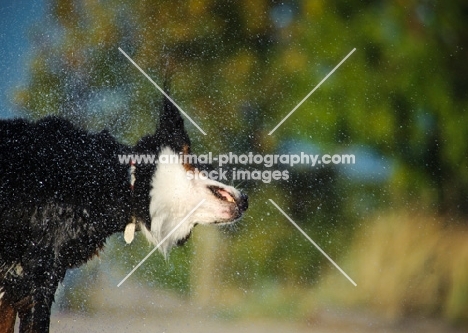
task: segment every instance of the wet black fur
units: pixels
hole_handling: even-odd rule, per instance
[[[129,165],[119,164],[118,154],[145,153],[157,154],[162,146],[169,146],[176,151],[182,151],[182,147],[190,144],[180,113],[166,101],[158,129],[155,134],[141,139],[134,148],[118,143],[107,131],[91,134],[75,127],[68,121],[54,117],[48,117],[33,123],[22,119],[0,121],[0,296],[4,293],[0,301],[0,332],[11,332],[17,312],[20,318],[20,332],[47,332],[49,328],[50,311],[56,289],[68,268],[79,266],[91,258],[102,247],[109,236],[124,229],[134,214],[150,228],[149,203],[150,182],[156,165],[137,165],[135,188],[131,191],[129,181]]]

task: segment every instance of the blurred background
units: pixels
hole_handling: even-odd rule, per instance
[[[468,329],[468,35],[468,2],[461,0],[364,1],[352,0],[229,1],[213,0],[165,1],[107,0],[20,1],[4,0],[0,6],[0,76],[0,116],[37,119],[53,113],[67,118],[79,126],[94,132],[106,128],[127,145],[154,131],[163,96],[118,50],[119,46],[159,85],[169,79],[173,99],[205,130],[206,137],[186,120],[194,152],[281,154],[355,154],[355,165],[288,167],[289,180],[232,182],[249,194],[250,206],[244,219],[230,229],[196,228],[192,239],[184,246],[173,251],[167,261],[155,252],[119,290],[117,284],[151,249],[142,236],[127,246],[120,234],[112,237],[102,255],[83,267],[69,272],[58,293],[52,325],[58,331],[110,330],[122,319],[128,324],[118,331],[153,331],[150,318],[159,318],[160,331],[192,331],[217,332],[216,327],[247,332],[251,322],[254,331],[277,331],[360,332],[454,332]],[[313,247],[267,199],[272,199],[355,280],[356,288]],[[267,135],[354,47],[356,51],[273,135]],[[100,324],[86,319],[101,318]]]

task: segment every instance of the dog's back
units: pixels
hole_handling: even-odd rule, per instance
[[[30,123],[23,120],[5,121],[0,121],[0,193],[3,198],[8,198],[6,202],[1,201],[0,205],[6,205],[11,208],[11,204],[16,204],[20,202],[22,206],[30,200],[37,200],[41,201],[47,198],[56,201],[71,201],[80,204],[87,204],[97,198],[88,197],[96,192],[96,186],[118,187],[122,184],[114,184],[116,170],[116,157],[121,151],[123,146],[119,144],[106,132],[94,134],[89,134],[72,126],[68,121],[54,117],[48,117],[36,123]],[[109,174],[107,179],[102,179],[101,173]]]

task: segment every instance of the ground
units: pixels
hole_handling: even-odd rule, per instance
[[[247,333],[311,332],[318,333],[371,333],[437,333],[441,332],[458,333],[462,332],[437,321],[429,319],[407,320],[398,323],[390,322],[360,313],[354,312],[346,312],[329,309],[316,313],[308,319],[291,321],[268,318],[246,319],[228,319],[216,315],[214,307],[198,305],[192,300],[175,295],[166,291],[152,289],[127,282],[118,289],[113,283],[108,285],[102,284],[92,287],[92,299],[94,300],[93,309],[86,312],[73,312],[61,310],[55,306],[51,320],[51,332],[99,332],[103,333],[132,332],[154,332],[169,333],[173,332],[208,333],[240,332]]]

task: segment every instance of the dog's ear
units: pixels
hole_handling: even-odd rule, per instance
[[[169,146],[176,151],[181,151],[185,149],[184,147],[190,146],[190,140],[186,131],[184,127],[184,121],[180,112],[173,102],[169,100],[165,95],[164,97],[163,104],[163,108],[159,120],[159,124],[157,132],[159,136],[160,142],[164,144]],[[169,89],[165,87],[165,90],[169,96]]]
[[[180,112],[176,106],[164,95],[162,108],[159,119],[159,124],[154,134],[141,138],[135,147],[136,151],[143,152],[156,152],[163,147],[170,147],[173,151],[189,153],[190,151],[190,140],[184,126],[184,121]],[[170,97],[169,90],[166,83],[164,89]]]

